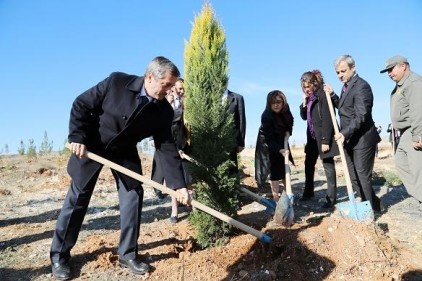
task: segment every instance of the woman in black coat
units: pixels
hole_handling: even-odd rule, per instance
[[[332,208],[336,202],[337,196],[336,174],[334,161],[333,157],[339,154],[338,146],[334,140],[334,129],[327,101],[326,96],[323,90],[323,78],[321,73],[317,70],[312,70],[304,73],[300,79],[303,92],[303,102],[300,106],[300,114],[303,120],[307,120],[307,142],[305,146],[305,189],[302,197],[300,200],[304,201],[308,200],[314,196],[314,181],[315,165],[319,156],[322,161],[327,181],[327,190],[326,201],[322,207],[325,208]]]
[[[273,90],[267,96],[266,108],[261,117],[261,125],[259,130],[256,151],[256,155],[261,156],[268,153],[271,187],[274,200],[277,202],[279,198],[279,181],[283,180],[284,188],[286,184],[285,181],[284,148],[284,139],[287,132],[291,135],[293,126],[293,116],[289,108],[285,95],[280,90]],[[260,171],[260,175],[266,172],[262,171],[262,167],[256,167],[256,171]],[[289,156],[292,163],[294,161],[290,152]],[[256,161],[256,165],[258,165],[263,161]],[[262,175],[257,178],[263,178]]]

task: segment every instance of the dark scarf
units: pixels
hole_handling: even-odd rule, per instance
[[[315,131],[314,126],[312,120],[311,114],[311,110],[313,103],[314,102],[316,98],[315,93],[312,93],[309,98],[307,104],[307,120],[308,128],[312,138],[315,139],[316,139]]]

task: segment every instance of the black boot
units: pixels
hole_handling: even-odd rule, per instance
[[[67,280],[71,278],[71,270],[68,264],[66,263],[61,263],[63,264],[57,263],[53,263],[52,266],[52,273],[55,278],[59,280]]]

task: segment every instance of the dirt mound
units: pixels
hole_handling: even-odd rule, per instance
[[[422,280],[422,212],[418,211],[418,205],[407,195],[403,186],[376,186],[375,188],[387,210],[372,223],[365,223],[342,217],[335,211],[331,213],[321,209],[326,187],[323,174],[316,176],[316,198],[310,201],[302,202],[295,200],[295,223],[289,228],[275,225],[263,206],[244,195],[241,197],[243,205],[236,219],[270,236],[272,244],[265,244],[253,236],[236,229],[227,245],[202,250],[195,244],[195,233],[187,219],[190,208],[180,208],[180,223],[170,224],[168,219],[171,211],[170,198],[159,201],[150,187],[145,187],[144,206],[142,216],[141,235],[139,241],[141,257],[152,266],[152,271],[144,276],[136,276],[118,266],[117,246],[119,238],[119,216],[117,195],[110,169],[103,169],[90,204],[78,242],[72,252],[71,265],[75,273],[75,280],[278,280]],[[0,157],[0,280],[53,280],[48,255],[53,229],[69,184],[69,179],[66,173],[67,157],[58,155],[29,160],[21,156]],[[243,151],[241,156],[243,167],[243,186],[263,196],[270,194],[269,187],[258,188],[253,177],[253,149]],[[303,164],[298,160],[292,172],[292,183],[296,199],[303,193]],[[381,157],[375,164],[377,175],[382,175],[382,171],[394,170],[392,160],[385,151],[380,150]],[[149,175],[151,171],[151,155],[142,155],[144,175]],[[348,200],[343,180],[339,178],[339,201]],[[294,153],[295,159],[303,159],[299,148]]]

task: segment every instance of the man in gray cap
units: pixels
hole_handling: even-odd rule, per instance
[[[401,136],[395,156],[395,161],[399,174],[408,193],[421,203],[422,199],[422,109],[422,77],[411,71],[408,60],[404,57],[397,55],[387,60],[385,68],[379,72],[382,73],[388,72],[389,77],[397,83],[391,94],[390,102],[390,111],[393,128],[399,129]],[[420,204],[418,208],[422,208]]]

